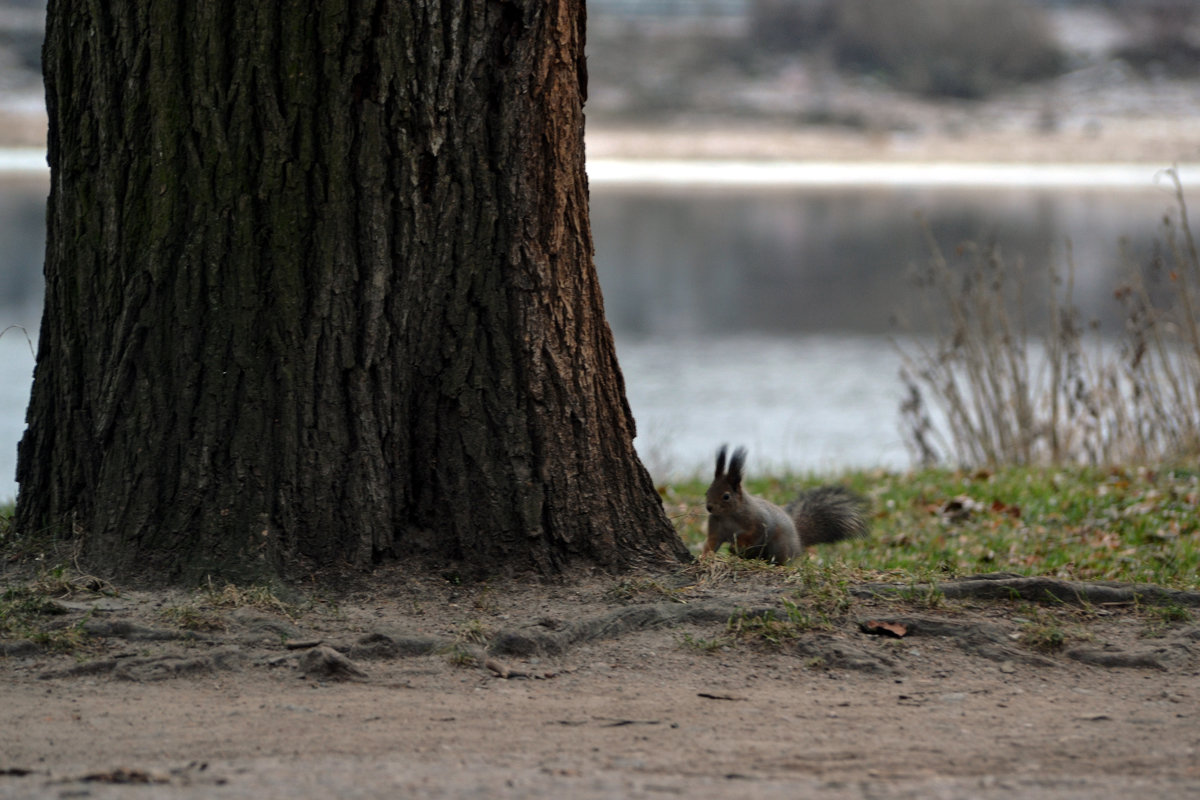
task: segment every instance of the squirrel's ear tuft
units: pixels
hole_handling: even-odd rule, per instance
[[[739,447],[734,452],[730,460],[729,467],[729,479],[734,486],[740,486],[743,476],[743,469],[747,455],[747,451],[745,447]]]
[[[716,466],[714,478],[720,479],[724,474],[725,470],[725,466],[727,446],[723,444],[718,450],[716,460]]]

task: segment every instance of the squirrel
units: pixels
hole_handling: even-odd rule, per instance
[[[806,546],[866,536],[868,528],[868,503],[865,498],[841,486],[825,486],[801,492],[785,509],[743,490],[742,483],[747,450],[743,447],[737,448],[730,459],[728,473],[725,469],[726,446],[722,445],[717,453],[715,477],[706,494],[706,508],[709,513],[707,538],[701,556],[716,552],[723,544],[729,543],[731,552],[745,558],[759,558],[783,564],[802,554]]]

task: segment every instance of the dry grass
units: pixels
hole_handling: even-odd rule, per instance
[[[913,341],[900,346],[908,395],[902,407],[905,436],[915,456],[926,466],[950,460],[960,466],[1177,463],[1200,453],[1200,263],[1178,175],[1168,170],[1176,191],[1176,212],[1165,216],[1156,252],[1148,265],[1129,262],[1128,279],[1114,291],[1124,310],[1124,329],[1117,343],[1088,335],[1072,302],[1074,263],[1069,247],[1065,272],[1051,264],[1042,274],[1027,272],[1022,262],[1009,262],[996,248],[962,247],[953,265],[929,235],[932,259],[919,279],[932,305],[948,321],[931,345]],[[1046,284],[1049,307],[1043,332],[1032,333],[1029,312],[1039,284]]]

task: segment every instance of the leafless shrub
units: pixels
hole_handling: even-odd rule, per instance
[[[965,261],[965,269],[952,266],[927,230],[933,258],[918,278],[929,299],[947,321],[931,345],[914,340],[900,346],[906,395],[901,407],[902,429],[915,458],[926,464],[949,460],[964,465],[1091,463],[1106,464],[1172,461],[1200,455],[1200,259],[1190,228],[1183,192],[1176,172],[1168,171],[1176,190],[1177,216],[1165,215],[1157,254],[1146,266],[1129,262],[1128,280],[1114,291],[1124,310],[1124,330],[1117,344],[1088,336],[1071,299],[1075,264],[1068,248],[1066,274],[1051,265],[1043,276],[1027,274],[1021,261],[1011,265],[995,247],[964,246],[956,256]],[[1031,335],[1026,298],[1037,279],[1046,281],[1049,306],[1043,333]]]
[[[1128,3],[1117,9],[1117,15],[1129,33],[1129,41],[1114,54],[1139,70],[1152,74],[1163,74],[1181,77],[1193,77],[1200,72],[1200,8],[1194,0],[1142,0],[1134,3]]]
[[[832,48],[840,66],[880,74],[899,89],[925,94],[969,98],[983,97],[1009,84],[1051,76],[1061,69],[1063,56],[1042,9],[1022,0],[841,0],[833,5]]]
[[[835,0],[751,0],[748,10],[750,38],[754,45],[777,50],[795,50],[817,44],[829,34],[834,15]]]

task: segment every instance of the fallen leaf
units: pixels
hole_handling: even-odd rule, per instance
[[[903,638],[907,633],[907,626],[901,623],[871,620],[862,624],[861,629],[866,633],[871,634],[888,636],[896,638]]]

